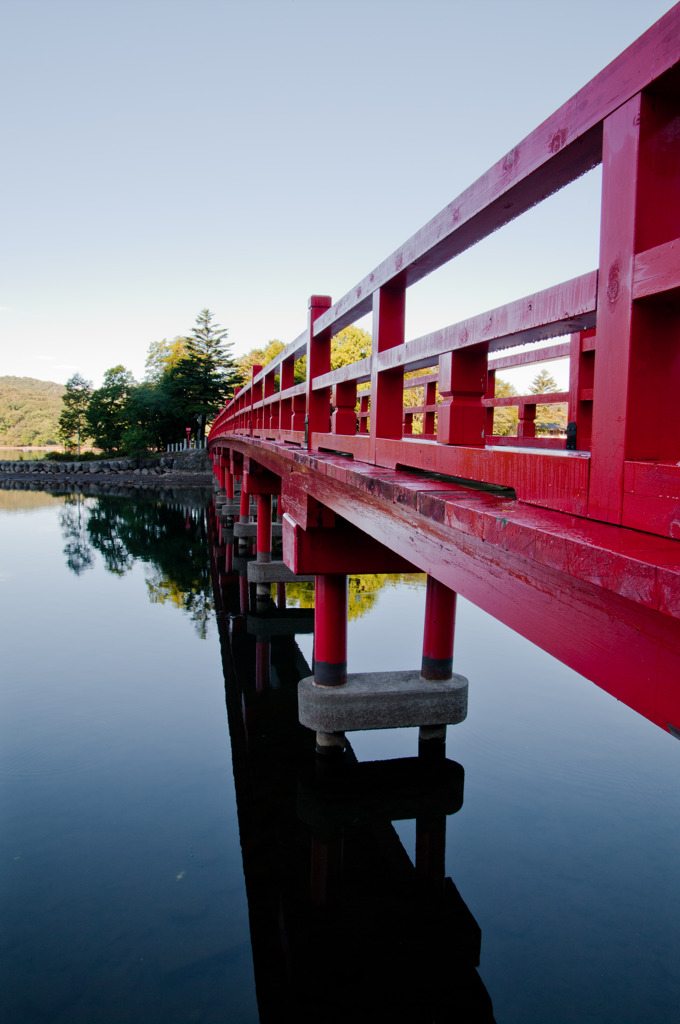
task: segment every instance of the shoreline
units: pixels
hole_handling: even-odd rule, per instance
[[[131,457],[79,462],[76,458],[72,461],[54,462],[43,460],[0,460],[0,487],[4,489],[31,490],[69,490],[75,487],[84,488],[85,493],[94,493],[120,486],[129,487],[142,491],[179,488],[211,489],[214,475],[206,451],[201,450],[162,456],[158,458]]]

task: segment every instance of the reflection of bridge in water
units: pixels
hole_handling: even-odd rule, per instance
[[[278,495],[284,562],[291,572],[316,577],[314,678],[301,692],[301,714],[323,745],[342,744],[343,729],[374,726],[381,715],[392,724],[445,725],[464,712],[451,667],[456,593],[462,595],[668,731],[680,730],[680,434],[671,396],[680,390],[680,10],[680,4],[338,302],[313,295],[307,329],[239,391],[213,424],[208,444],[220,489],[220,507],[242,518],[243,538],[254,531],[246,498],[258,496],[257,554],[267,562],[272,546],[272,496]],[[603,166],[599,269],[420,338],[405,339],[405,303],[409,287],[599,163]],[[346,679],[346,574],[415,570],[428,574],[421,669],[398,680]],[[565,393],[496,398],[493,384],[498,370],[547,358],[569,358],[570,386]],[[374,348],[369,358],[331,370],[331,337],[372,310]],[[556,400],[567,404],[569,425],[566,438],[536,436],[536,407]],[[511,438],[494,435],[494,409],[510,403],[518,408],[518,436]],[[502,350],[567,335],[570,339],[545,349],[499,355]],[[294,382],[303,355],[306,359],[306,382]],[[237,509],[232,506],[240,479],[243,499]]]
[[[421,745],[418,757],[359,764],[348,744],[342,758],[315,758],[313,734],[298,723],[297,683],[311,673],[295,641],[295,634],[311,630],[310,613],[286,606],[280,583],[277,606],[256,582],[248,583],[248,567],[258,564],[237,547],[231,526],[226,527],[210,512],[211,564],[221,645],[260,1020],[326,1020],[493,1021],[491,1001],[478,974],[481,931],[445,870],[446,817],[462,807],[464,774],[461,765],[445,759],[442,745]],[[412,864],[391,822],[406,819],[416,821],[416,858]]]

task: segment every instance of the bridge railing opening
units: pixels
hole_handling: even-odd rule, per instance
[[[211,446],[232,435],[344,454],[378,466],[414,468],[513,488],[522,501],[670,536],[680,533],[680,437],[673,398],[680,392],[680,7],[676,6],[633,45],[337,302],[326,296],[311,296],[307,329],[264,368],[254,367],[251,381],[238,392],[212,425]],[[409,287],[601,162],[600,268],[417,338],[405,338],[405,309]],[[507,368],[547,358],[569,358],[569,391],[539,395],[496,397],[494,378]],[[348,366],[331,369],[331,338],[372,312],[371,355]],[[570,436],[536,436],[536,405],[566,404]],[[494,418],[507,406],[518,408],[517,436],[494,434]],[[543,352],[507,350],[566,337]],[[306,381],[295,384],[295,365],[306,356]]]

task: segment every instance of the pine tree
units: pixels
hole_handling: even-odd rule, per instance
[[[558,391],[558,387],[556,382],[549,372],[543,367],[537,374],[529,388],[529,392],[533,394],[540,394],[554,392]]]
[[[226,341],[228,330],[212,323],[213,315],[207,307],[198,314],[194,328],[186,338],[187,356],[178,361],[168,374],[173,380],[174,387],[182,393],[184,412],[196,423],[196,437],[201,440],[205,435],[207,423],[231,396],[238,378],[238,372],[231,353],[233,343]]]
[[[566,429],[567,413],[567,404],[559,403],[560,404],[540,405],[536,406],[536,435],[540,436],[556,428]],[[558,391],[558,385],[547,369],[543,368],[537,374],[530,386],[529,390],[530,394],[545,394]]]
[[[217,324],[212,324],[213,314],[208,308],[202,310],[197,317],[195,325],[186,339],[188,355],[200,360],[206,361],[211,360],[215,368],[228,377],[233,373],[234,361],[231,352],[234,343],[226,341],[228,334],[228,329],[223,329]]]

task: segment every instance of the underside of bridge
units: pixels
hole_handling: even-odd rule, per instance
[[[275,494],[282,517],[282,558],[291,573],[343,585],[347,574],[420,570],[453,594],[462,595],[662,727],[675,732],[680,724],[680,701],[676,684],[680,674],[680,596],[677,542],[528,505],[497,488],[404,470],[379,470],[346,457],[253,439],[236,438],[212,447],[217,483],[226,492],[260,496],[258,510],[270,504]],[[334,637],[342,648],[345,638],[342,606],[332,606],[333,595],[326,585],[320,601],[328,606],[329,658],[322,658],[317,644],[319,663],[340,664],[347,659],[332,652]],[[446,640],[435,635],[429,657],[447,656]],[[271,552],[271,534],[258,540],[258,555]],[[453,613],[443,627],[453,647]],[[424,662],[426,653],[429,616],[425,615]]]

